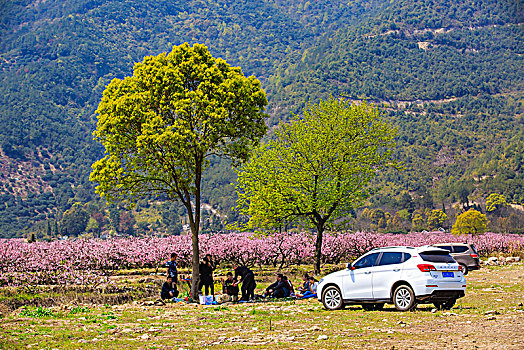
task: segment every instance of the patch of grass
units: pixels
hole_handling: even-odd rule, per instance
[[[77,306],[73,308],[69,311],[70,316],[71,315],[72,315],[80,313],[89,313],[91,311],[88,307],[82,306]]]
[[[57,316],[50,309],[42,307],[38,307],[34,309],[24,307],[20,313],[20,316],[27,317],[34,317],[38,318],[45,317],[53,317]]]
[[[218,312],[228,311],[230,310],[229,308],[225,306],[219,305],[219,306],[212,309],[213,311]]]

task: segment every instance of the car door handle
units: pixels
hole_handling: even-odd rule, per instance
[[[370,271],[368,271],[363,273],[367,274],[370,274],[372,272]]]
[[[397,272],[401,270],[399,269],[393,269],[393,271]]]

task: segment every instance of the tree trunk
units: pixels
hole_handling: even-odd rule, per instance
[[[322,242],[323,238],[324,224],[322,223],[317,223],[317,237],[315,247],[315,264],[314,271],[316,275],[320,274],[320,270],[322,253]]]
[[[199,276],[199,250],[198,223],[196,223],[196,228],[195,225],[191,225],[192,239],[192,275],[191,296],[194,301],[199,301],[198,295],[199,289],[198,289],[200,281]]]
[[[201,193],[201,175],[202,161],[199,157],[196,160],[195,185],[195,201],[194,218],[191,223],[192,241],[192,276],[191,295],[193,300],[197,302],[199,301],[199,286],[200,282],[199,271],[199,261],[200,263],[199,254],[199,233],[200,215],[201,207],[200,209],[201,199],[200,197]],[[190,220],[191,222],[191,215]]]

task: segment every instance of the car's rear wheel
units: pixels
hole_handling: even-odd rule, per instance
[[[416,305],[416,301],[414,292],[413,292],[412,288],[407,285],[399,285],[395,290],[393,294],[393,302],[397,310],[402,311],[407,311],[411,309]]]
[[[435,307],[439,310],[450,310],[455,305],[456,299],[451,299],[441,302],[436,302],[434,303]]]
[[[342,295],[339,289],[335,286],[330,286],[326,287],[322,294],[322,301],[325,308],[329,310],[335,310],[343,308],[343,300]]]
[[[469,271],[467,266],[466,265],[461,263],[462,264],[459,264],[462,268],[463,275],[467,275]]]

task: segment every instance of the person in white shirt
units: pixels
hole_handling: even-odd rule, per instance
[[[296,297],[300,299],[312,298],[317,297],[317,294],[318,282],[314,277],[310,276],[309,279],[309,290],[308,290],[301,294],[297,294]]]

